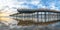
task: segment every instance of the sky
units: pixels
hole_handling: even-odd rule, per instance
[[[51,9],[60,10],[60,0],[0,0],[0,12],[3,11],[1,12],[8,13],[10,16],[10,14],[17,13],[17,9],[20,8],[28,8],[35,9],[42,8],[46,8]]]
[[[60,10],[60,0],[0,0],[0,10],[4,12],[8,11],[7,12],[7,14],[10,10],[10,13],[14,12],[12,13],[17,12],[17,9],[20,8],[26,8],[35,9],[42,8],[46,8],[51,9]]]
[[[33,9],[44,8],[51,9],[60,10],[60,0],[0,0],[0,12],[7,13],[9,15],[16,13],[17,13],[17,9],[20,8],[28,8]]]

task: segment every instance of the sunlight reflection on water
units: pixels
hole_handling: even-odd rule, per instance
[[[54,23],[55,24],[50,24],[46,26],[41,26],[43,25],[38,26],[34,25],[28,26],[20,26],[22,25],[18,26],[17,23],[18,22],[13,19],[12,18],[11,16],[10,21],[13,21],[9,23],[11,24],[7,25],[3,23],[7,23],[9,22],[0,23],[0,30],[60,30],[59,27],[60,29],[60,23],[59,25],[60,22]]]

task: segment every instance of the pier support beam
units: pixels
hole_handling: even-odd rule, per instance
[[[37,12],[37,22],[39,22],[39,12]]]
[[[44,16],[45,20],[46,23],[46,19],[47,17],[46,16],[46,12],[44,12]]]

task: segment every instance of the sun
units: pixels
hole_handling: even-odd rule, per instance
[[[10,19],[6,17],[10,16],[8,14],[4,12],[5,13],[1,12],[0,13],[0,21],[6,21]]]
[[[18,22],[14,20],[15,19],[10,18],[9,14],[4,12],[0,12],[0,22],[2,22],[7,25],[11,24],[12,23],[13,25],[13,22]]]

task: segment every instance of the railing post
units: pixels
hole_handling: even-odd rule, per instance
[[[39,22],[39,13],[37,11],[37,22]]]
[[[46,16],[44,16],[45,20],[46,23],[46,17],[47,19],[46,15],[46,11],[44,15]]]
[[[57,21],[58,19],[58,12],[57,14]]]
[[[42,19],[42,11],[41,13],[41,20],[40,18],[41,22],[43,22]]]
[[[33,12],[32,14],[32,21],[33,19]]]
[[[59,14],[59,21],[60,19],[60,12]]]
[[[24,19],[24,12],[23,14],[23,21]]]

